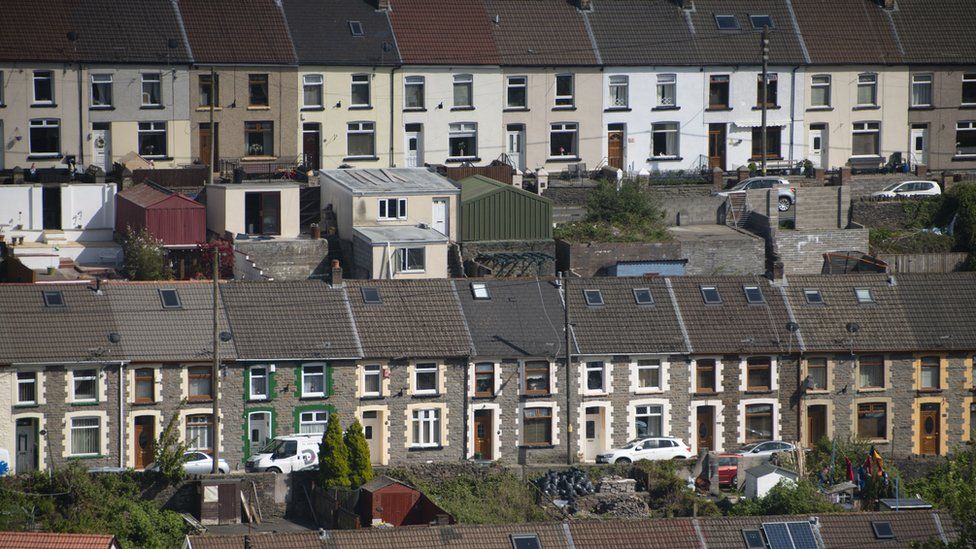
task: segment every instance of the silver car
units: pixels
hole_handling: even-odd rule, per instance
[[[754,189],[777,189],[778,195],[778,210],[782,212],[789,211],[795,201],[795,188],[791,187],[791,183],[784,178],[768,177],[755,177],[743,180],[729,189],[714,193],[714,196],[721,196],[726,197],[733,192],[739,192]]]
[[[187,474],[211,474],[213,462],[212,457],[202,452],[194,451],[189,451],[184,453],[184,468]],[[227,462],[223,458],[219,458],[218,465],[218,470],[220,473],[227,474],[231,471]],[[160,468],[156,464],[152,464],[146,469],[150,471],[156,471]]]

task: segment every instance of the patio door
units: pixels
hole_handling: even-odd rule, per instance
[[[509,124],[506,128],[506,153],[512,166],[520,171],[525,171],[525,153],[524,148],[525,132],[524,125],[520,124]]]
[[[927,155],[928,143],[928,126],[925,124],[913,124],[910,131],[911,151],[911,165],[928,165]]]
[[[423,166],[423,139],[422,124],[417,123],[405,124],[405,167],[416,167]]]

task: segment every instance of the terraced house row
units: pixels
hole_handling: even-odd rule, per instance
[[[506,161],[523,170],[561,171],[582,162],[590,169],[607,165],[633,172],[686,170],[708,167],[732,170],[765,157],[773,166],[790,166],[807,159],[816,167],[876,168],[896,153],[912,164],[939,170],[976,169],[976,39],[970,31],[976,21],[976,6],[967,0],[942,0],[936,10],[928,0],[453,0],[449,9],[434,0],[151,0],[128,2],[64,0],[39,7],[26,0],[5,1],[0,41],[0,168],[59,165],[68,158],[107,169],[133,152],[161,166],[233,163],[303,164],[312,168],[408,166]],[[760,32],[769,33],[769,71],[764,87],[761,75]],[[761,136],[762,106],[768,114],[765,150]]]
[[[976,353],[976,277],[970,274],[801,276],[772,281],[759,277],[344,281],[337,271],[332,281],[220,283],[217,309],[219,367],[217,379],[211,376],[213,317],[212,286],[197,282],[7,285],[0,287],[0,403],[7,410],[0,425],[0,447],[11,449],[16,471],[45,470],[77,459],[93,466],[145,467],[151,462],[154,440],[174,417],[181,437],[193,450],[212,452],[217,427],[221,454],[236,467],[273,436],[295,433],[320,433],[334,416],[345,425],[355,417],[363,423],[374,461],[380,464],[477,459],[536,464],[594,461],[598,454],[640,436],[678,436],[696,451],[725,451],[753,441],[783,439],[810,445],[825,436],[871,441],[886,455],[944,455],[971,438],[976,412],[973,357]],[[212,416],[213,398],[219,399],[219,418]]]

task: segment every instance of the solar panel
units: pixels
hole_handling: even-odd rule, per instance
[[[793,546],[797,549],[819,549],[819,545],[809,522],[792,522],[787,524],[788,530],[792,538]]]
[[[795,549],[786,523],[763,523],[762,527],[768,541],[770,549]]]

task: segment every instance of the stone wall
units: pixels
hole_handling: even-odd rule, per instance
[[[555,276],[556,271],[555,266],[556,249],[554,240],[537,240],[535,241],[498,241],[464,242],[458,244],[462,258],[465,263],[465,272],[467,276],[481,276],[485,274],[478,271],[477,266],[472,263],[481,253],[512,253],[535,252],[546,254],[554,258],[524,272],[519,268],[514,271],[513,276]]]
[[[648,191],[663,212],[665,223],[669,225],[691,225],[724,223],[724,197],[711,196],[713,190],[711,184],[674,184],[670,185],[650,185]],[[597,185],[583,183],[570,186],[550,186],[542,195],[554,201],[555,211],[564,213],[563,217],[557,217],[557,221],[568,221],[573,217],[585,212],[588,196]]]
[[[742,238],[744,239],[697,240],[639,243],[572,243],[556,240],[557,271],[572,270],[577,276],[607,276],[611,268],[619,262],[646,261],[687,260],[686,273],[690,275],[745,274],[763,274],[765,270],[765,248],[763,240],[758,238]]]
[[[775,232],[775,244],[779,255],[779,259],[783,262],[785,274],[819,274],[823,270],[823,253],[838,251],[859,251],[867,253],[869,249],[869,229],[830,229],[808,230],[781,230]]]
[[[169,483],[159,475],[154,473],[144,473],[137,476],[140,485],[141,497],[153,501],[163,509],[178,512],[185,512],[198,517],[200,495],[199,490],[199,480],[213,478],[240,480],[242,493],[250,502],[256,492],[261,515],[264,519],[290,517],[306,509],[303,486],[310,491],[317,475],[315,472],[302,472],[288,475],[282,475],[271,473],[251,473],[244,475],[192,475],[174,485]]]
[[[324,239],[313,240],[300,239],[294,240],[234,241],[234,249],[249,256],[257,269],[276,280],[300,280],[320,276],[328,270],[328,241]]]

